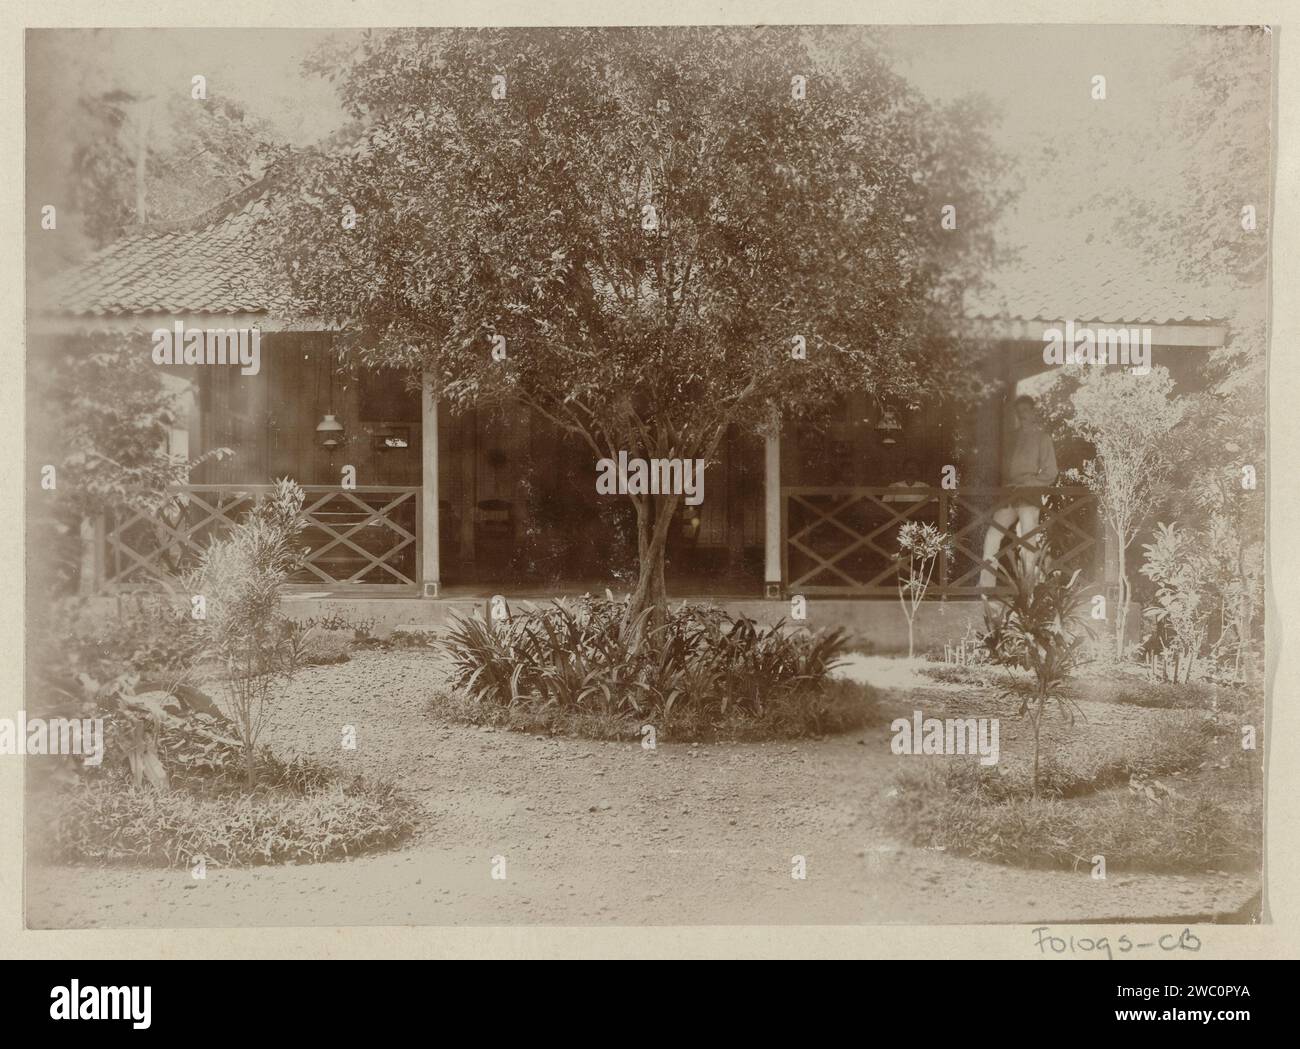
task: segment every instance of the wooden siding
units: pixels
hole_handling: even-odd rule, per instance
[[[279,333],[263,337],[261,371],[248,377],[233,368],[205,369],[199,377],[200,448],[228,447],[234,454],[220,461],[208,463],[195,472],[195,483],[266,483],[285,475],[305,484],[339,484],[344,465],[355,467],[357,485],[419,486],[421,466],[417,392],[396,388],[400,400],[392,401],[390,417],[362,419],[362,384],[354,377],[337,371],[327,335],[316,333]],[[345,427],[344,444],[332,451],[321,447],[315,428],[327,411],[333,413]],[[375,440],[393,420],[407,431],[408,448],[378,451]],[[418,421],[407,421],[414,410]]]

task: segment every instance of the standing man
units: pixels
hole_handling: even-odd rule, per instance
[[[1005,442],[1002,460],[1002,485],[1014,487],[1050,486],[1055,482],[1058,470],[1054,447],[1050,435],[1039,419],[1034,399],[1027,395],[1021,395],[1013,402],[1018,426],[1012,441]],[[1010,502],[997,508],[985,538],[983,556],[985,566],[980,575],[980,586],[985,587],[994,585],[998,550],[1004,537],[1015,524],[1019,536],[1026,536],[1038,526],[1042,503],[1041,495],[1031,493],[1012,492]],[[1037,543],[1031,541],[1021,555],[1027,560],[1033,557]]]

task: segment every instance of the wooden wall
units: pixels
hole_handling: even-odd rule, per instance
[[[357,485],[419,485],[421,470],[418,393],[404,390],[400,381],[386,385],[378,397],[356,377],[338,372],[327,333],[277,333],[262,337],[262,365],[259,374],[245,377],[235,368],[204,368],[200,376],[198,449],[231,448],[233,456],[203,465],[193,479],[199,483],[266,483],[286,475],[304,484],[339,484],[345,464],[355,467]],[[343,444],[334,450],[322,448],[316,427],[326,412],[332,412],[345,427]],[[404,427],[410,444],[404,449],[379,450],[375,438],[395,426]]]

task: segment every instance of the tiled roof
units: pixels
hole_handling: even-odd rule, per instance
[[[1224,320],[1228,315],[1229,289],[1197,287],[1179,276],[1171,264],[1156,262],[1115,245],[1104,247],[1087,246],[1051,254],[1028,255],[1014,268],[990,275],[991,290],[966,300],[966,315],[971,318],[1058,321],[1068,320],[1150,324],[1199,323]]]
[[[271,294],[253,251],[255,228],[268,212],[265,189],[246,199],[234,199],[214,215],[180,229],[144,229],[130,232],[57,277],[38,293],[39,312],[79,316],[111,316],[165,313],[272,313],[288,304],[284,296]]]
[[[253,253],[256,226],[267,216],[269,191],[264,184],[249,189],[185,229],[136,231],[128,234],[53,281],[41,299],[44,312],[81,317],[186,313],[282,313],[287,307],[287,296],[273,293]],[[1014,268],[992,275],[992,290],[966,300],[968,318],[1161,324],[1221,321],[1226,317],[1227,290],[1197,288],[1178,278],[1171,265],[1162,265],[1113,245],[1087,245],[1073,250],[1025,258]]]

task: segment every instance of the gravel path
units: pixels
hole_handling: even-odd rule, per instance
[[[1232,875],[1089,877],[1087,872],[1024,871],[896,844],[880,831],[880,807],[901,757],[890,754],[888,724],[822,741],[708,745],[662,744],[652,752],[633,744],[545,738],[440,723],[427,713],[428,694],[443,672],[437,656],[420,651],[360,654],[349,663],[306,671],[279,706],[267,739],[279,752],[304,751],[397,780],[419,800],[428,816],[421,834],[403,850],[332,864],[209,871],[202,882],[183,871],[32,866],[26,879],[29,928],[267,925],[512,924],[1038,923],[1208,916],[1236,912],[1258,888],[1258,878]],[[855,658],[849,675],[890,684],[884,703],[891,718],[919,708],[942,717],[944,704],[962,698],[962,716],[1010,715],[1007,701],[984,697],[988,710],[971,710],[968,690],[909,679],[899,662]],[[1094,742],[1159,712],[1097,704],[1088,706],[1088,738]],[[1003,722],[1003,751],[1023,746],[1028,728]],[[345,725],[356,728],[356,750],[341,748]],[[791,878],[795,856],[806,860],[806,879]],[[494,857],[504,857],[506,879],[492,878]]]

